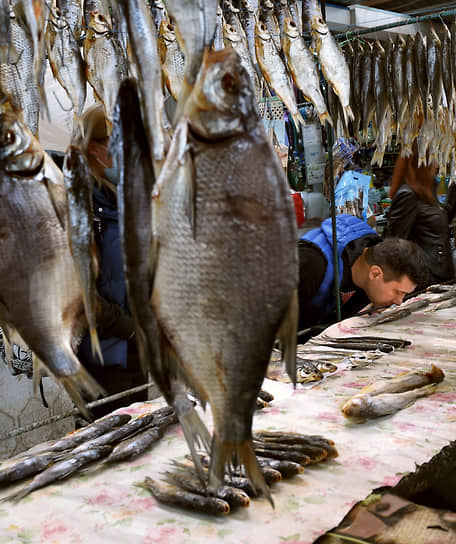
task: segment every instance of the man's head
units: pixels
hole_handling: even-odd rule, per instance
[[[393,304],[400,304],[405,296],[413,291],[418,286],[425,286],[428,275],[428,270],[421,251],[419,247],[411,241],[395,238],[389,238],[375,245],[367,248],[363,252],[364,267],[364,278],[362,287],[371,301],[377,306],[387,306]]]

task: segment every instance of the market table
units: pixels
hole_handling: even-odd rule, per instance
[[[357,328],[371,321],[373,317],[351,318],[331,327],[325,332],[332,336],[359,334],[406,338],[413,342],[412,346],[384,355],[369,367],[352,370],[340,366],[337,372],[313,387],[298,386],[296,390],[288,384],[265,380],[264,388],[276,396],[269,406],[254,417],[254,429],[291,430],[307,434],[320,434],[335,441],[340,457],[308,467],[302,475],[280,482],[272,487],[275,509],[262,497],[252,500],[250,507],[234,511],[226,517],[216,518],[162,506],[146,491],[134,485],[146,476],[158,477],[168,467],[171,459],[182,459],[188,451],[180,427],[175,426],[147,453],[133,461],[86,473],[36,491],[17,504],[6,502],[0,504],[0,543],[72,543],[199,544],[219,542],[242,544],[262,543],[310,544],[320,535],[337,525],[355,502],[364,498],[376,487],[396,484],[403,474],[414,470],[416,465],[426,461],[455,438],[456,404],[456,308],[431,312],[428,307],[398,321],[375,327]],[[367,383],[382,376],[391,376],[414,369],[429,367],[433,362],[447,374],[436,393],[393,415],[356,425],[344,418],[340,410],[343,403]],[[162,399],[142,404],[133,404],[125,410],[135,415],[162,406]],[[203,416],[210,426],[210,411]],[[2,490],[2,496],[15,489]]]

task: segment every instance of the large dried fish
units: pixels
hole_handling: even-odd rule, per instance
[[[168,362],[167,375],[174,375],[189,385],[203,403],[209,402],[214,419],[214,432],[211,449],[210,485],[216,487],[223,481],[225,469],[235,458],[244,465],[253,483],[269,497],[269,493],[256,461],[251,444],[251,427],[257,396],[263,381],[274,339],[277,334],[283,343],[288,370],[292,375],[295,363],[296,299],[297,266],[295,236],[295,219],[289,204],[287,184],[277,157],[269,143],[257,111],[252,87],[238,55],[229,47],[220,52],[208,52],[201,74],[187,103],[184,118],[188,118],[188,125],[182,121],[177,128],[167,161],[157,182],[154,201],[155,234],[160,241],[152,302],[164,335],[164,349]],[[181,414],[175,406],[191,451],[195,453],[202,425],[194,412]],[[278,237],[274,262],[280,263],[280,272],[271,272],[271,238]],[[262,320],[250,320],[242,308],[247,299],[253,312],[263,316]],[[242,282],[233,290],[232,277],[242,278]],[[251,180],[258,180],[261,192]],[[169,283],[170,272],[175,280]]]
[[[420,31],[415,36],[415,70],[417,78],[417,83],[419,95],[420,95],[421,103],[425,121],[427,120],[428,109],[427,105],[430,87],[430,83],[428,74],[427,53],[425,40]]]
[[[25,126],[17,113],[12,110],[8,102],[4,100],[0,115],[0,228],[5,234],[0,239],[0,251],[3,256],[0,262],[0,272],[2,279],[0,290],[0,322],[16,328],[25,342],[45,365],[52,375],[61,381],[82,412],[87,415],[81,391],[95,397],[101,390],[80,364],[72,349],[72,340],[83,333],[84,322],[83,317],[82,295],[65,229],[67,220],[65,187],[62,174]],[[21,248],[21,259],[16,258],[17,248]]]
[[[427,35],[427,64],[428,76],[430,84],[430,92],[432,99],[432,108],[434,120],[437,120],[438,110],[441,100],[443,88],[442,71],[442,48],[441,41],[431,23],[430,29]]]

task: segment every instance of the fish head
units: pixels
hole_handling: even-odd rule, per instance
[[[99,34],[103,34],[111,30],[110,24],[104,15],[100,13],[92,10],[89,14],[89,21],[88,25],[95,33]]]
[[[287,36],[293,39],[294,39],[298,38],[299,34],[299,30],[296,24],[293,19],[292,19],[288,17],[284,19],[284,31]]]
[[[344,404],[342,411],[345,417],[362,419],[365,418],[368,411],[370,401],[370,397],[367,395],[356,395]]]
[[[62,30],[68,27],[69,27],[69,25],[67,21],[62,17],[61,11],[58,7],[54,6],[50,8],[50,11],[49,22],[54,26],[56,30]]]
[[[161,21],[159,29],[159,36],[168,42],[174,42],[176,39],[175,29],[174,25],[170,22],[165,19]]]
[[[260,21],[259,20],[256,24],[255,29],[255,34],[256,38],[264,42],[267,42],[272,40],[272,38],[269,31],[264,22]]]
[[[324,20],[320,14],[311,16],[311,28],[312,32],[316,33],[322,36],[329,34],[329,29]]]
[[[242,65],[241,58],[231,47],[216,52],[207,50],[204,55],[202,68],[189,98],[185,106],[184,114],[189,120],[190,127],[195,136],[207,139],[218,139],[225,138],[251,130],[258,121],[255,103],[254,91],[248,74]]]
[[[238,43],[241,41],[241,37],[237,31],[236,28],[229,24],[224,23],[223,28],[223,32],[224,38],[226,38],[229,42]]]
[[[32,146],[34,139],[32,135],[26,127],[21,118],[21,115],[15,110],[10,101],[8,99],[1,105],[0,116],[0,162],[5,163],[25,153]]]

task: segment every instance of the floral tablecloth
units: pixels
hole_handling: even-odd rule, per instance
[[[182,459],[188,451],[180,428],[175,425],[151,451],[134,461],[80,475],[35,492],[17,504],[6,502],[0,503],[0,544],[104,544],[123,543],[146,544],[199,544],[219,542],[242,544],[310,544],[320,535],[338,524],[353,504],[367,495],[374,488],[384,485],[394,485],[403,475],[428,459],[456,437],[456,308],[430,312],[426,308],[402,320],[372,328],[357,328],[373,318],[351,318],[326,330],[329,335],[373,334],[411,339],[412,346],[381,357],[370,367],[357,370],[341,369],[312,388],[298,387],[295,391],[291,385],[266,380],[264,388],[276,395],[269,407],[257,413],[253,422],[256,429],[285,429],[310,434],[321,434],[334,440],[339,452],[339,458],[307,468],[303,474],[273,486],[274,511],[264,497],[253,500],[249,508],[238,510],[221,519],[160,506],[148,492],[134,485],[148,475],[158,477],[172,459]],[[343,403],[367,383],[382,376],[392,376],[412,369],[429,367],[433,362],[445,371],[446,377],[433,396],[417,400],[415,404],[393,415],[360,424],[353,424],[344,418],[340,410]],[[160,399],[148,403],[133,405],[127,409],[133,414],[162,405]],[[203,415],[210,425],[210,412]],[[1,490],[2,496],[11,490]]]

